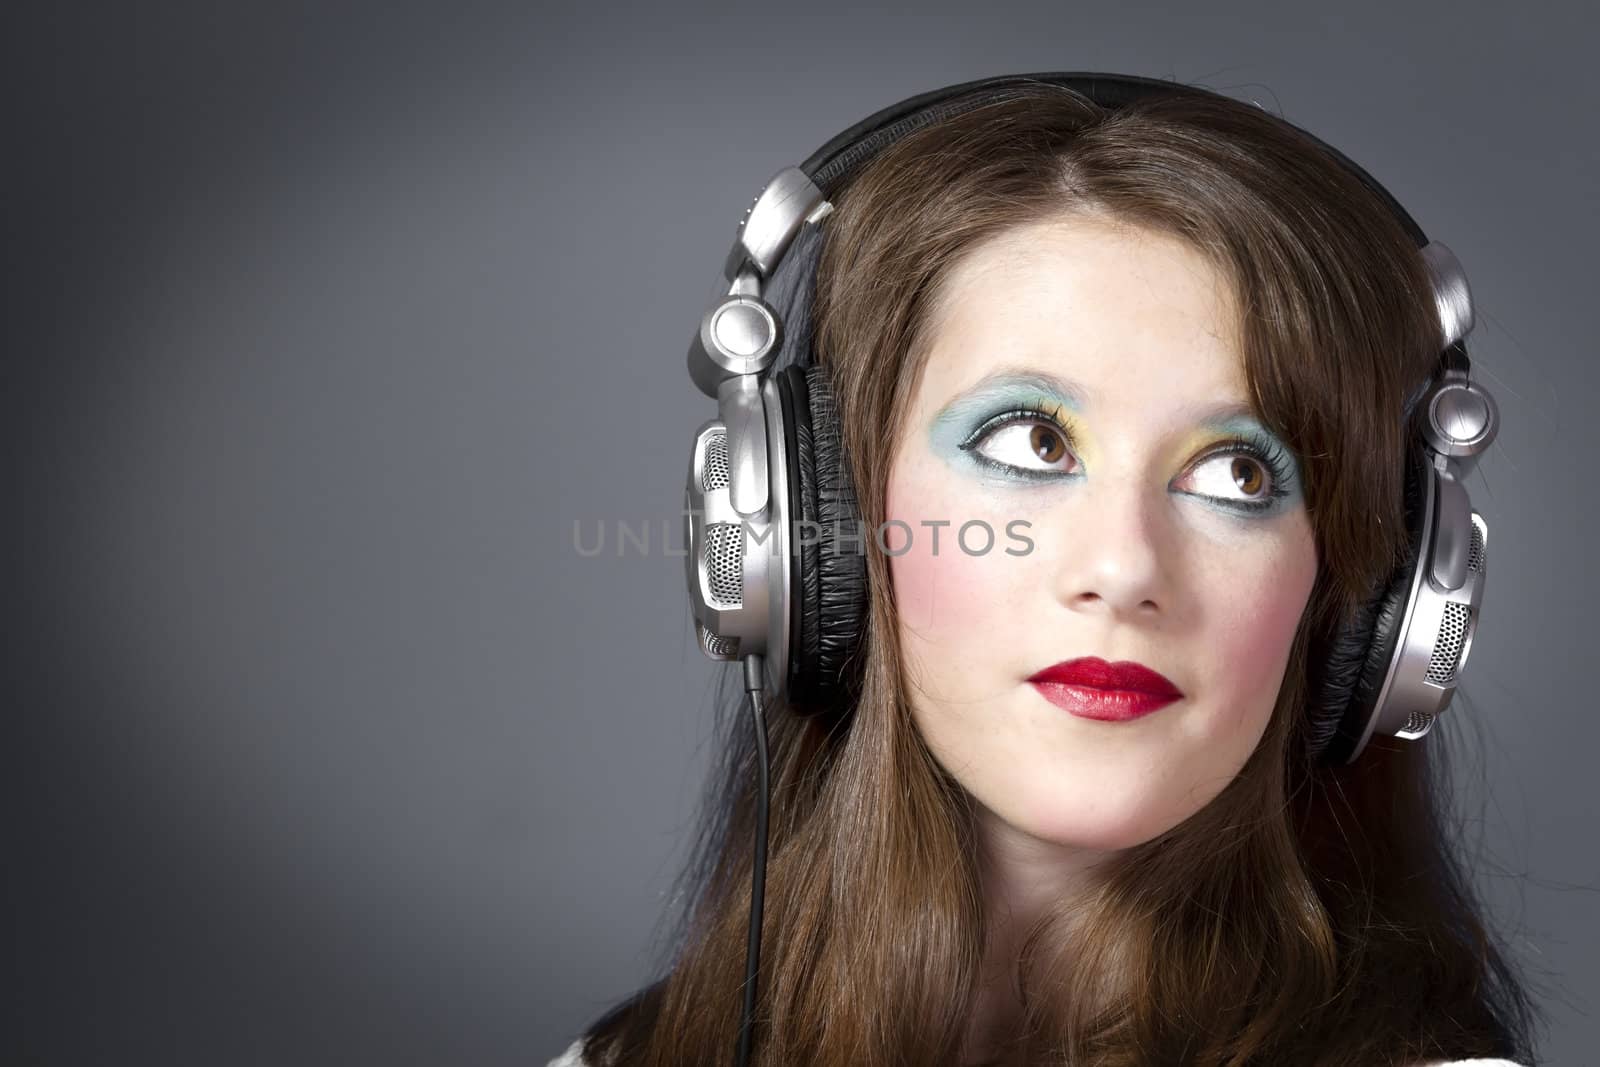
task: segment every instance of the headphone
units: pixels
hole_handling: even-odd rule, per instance
[[[786,324],[764,296],[791,247],[815,241],[834,197],[864,165],[907,133],[1040,83],[1072,89],[1108,110],[1153,94],[1219,95],[1168,81],[1103,73],[1044,73],[981,79],[917,95],[881,110],[836,136],[801,164],[778,172],[752,200],[722,269],[728,292],[704,315],[688,352],[688,370],[698,389],[718,401],[718,416],[699,427],[692,446],[685,499],[686,573],[698,644],[712,660],[742,660],[755,715],[761,787],[740,1064],[747,1058],[753,1019],[766,839],[767,759],[761,697],[767,689],[799,715],[828,714],[848,705],[853,693],[852,657],[858,646],[868,607],[864,538],[828,372],[816,364],[807,321]],[[1465,272],[1447,247],[1429,239],[1393,197],[1357,164],[1296,126],[1381,198],[1417,243],[1430,275],[1444,346],[1435,369],[1407,398],[1401,419],[1425,404],[1421,443],[1407,445],[1403,489],[1407,540],[1403,561],[1334,633],[1309,702],[1308,747],[1320,764],[1352,763],[1376,733],[1414,741],[1425,735],[1452,699],[1478,621],[1485,575],[1486,523],[1472,507],[1463,481],[1498,432],[1499,414],[1491,394],[1472,380],[1464,339],[1474,322]],[[813,277],[804,277],[790,315],[808,317]],[[775,364],[781,348],[796,354],[781,370]]]
[[[771,691],[802,716],[829,713],[849,701],[852,676],[849,663],[862,631],[868,603],[862,533],[828,376],[806,342],[791,365],[773,371],[786,326],[761,294],[798,235],[817,228],[833,207],[829,202],[861,167],[906,133],[1002,97],[1021,84],[1040,83],[1069,87],[1109,110],[1152,93],[1212,94],[1207,90],[1141,77],[1088,73],[1046,73],[983,79],[915,96],[877,112],[833,138],[798,167],[782,169],[757,195],[741,222],[723,269],[729,293],[705,314],[687,355],[690,377],[703,393],[718,399],[718,417],[699,428],[692,448],[686,495],[687,578],[698,643],[712,660],[735,660],[759,653],[770,659]],[[1471,506],[1463,481],[1498,432],[1499,415],[1493,396],[1471,377],[1463,339],[1473,326],[1472,300],[1464,273],[1448,247],[1429,239],[1393,196],[1344,154],[1312,138],[1379,195],[1417,242],[1428,268],[1445,342],[1437,370],[1411,395],[1400,417],[1407,420],[1418,403],[1426,404],[1423,447],[1407,449],[1404,495],[1408,540],[1404,561],[1334,634],[1309,709],[1310,755],[1324,763],[1352,762],[1378,732],[1412,741],[1425,735],[1452,699],[1478,620],[1485,574],[1486,523]]]

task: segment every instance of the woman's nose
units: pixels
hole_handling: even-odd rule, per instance
[[[1170,567],[1174,551],[1170,501],[1164,488],[1147,486],[1132,479],[1091,479],[1064,503],[1053,533],[1061,541],[1054,578],[1058,598],[1072,611],[1103,612],[1130,620],[1171,609]]]

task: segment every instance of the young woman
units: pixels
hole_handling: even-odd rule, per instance
[[[1447,829],[1444,769],[1428,715],[1384,718],[1394,676],[1366,664],[1399,658],[1417,569],[1445,556],[1482,577],[1483,524],[1438,525],[1436,556],[1419,560],[1418,538],[1466,498],[1435,486],[1424,444],[1433,396],[1464,356],[1448,272],[1388,196],[1320,142],[1254,106],[1176,84],[1054,74],[970,85],[877,136],[871,119],[834,144],[827,196],[768,263],[729,261],[734,295],[757,292],[781,330],[766,403],[771,484],[725,490],[798,502],[775,543],[790,558],[764,646],[779,697],[764,709],[771,735],[770,828],[760,803],[767,740],[731,715],[669,973],[597,1022],[556,1064],[712,1064],[746,1054],[758,1064],[1417,1065],[1495,1056],[1532,1063],[1533,1005],[1482,916]],[[754,643],[705,623],[732,616],[699,613],[706,650],[733,659]],[[866,537],[794,534],[795,523],[849,515]],[[720,481],[695,468],[708,493],[749,457],[724,440]],[[759,919],[759,983],[746,987],[752,904]],[[696,377],[730,412],[726,351],[721,372]],[[713,549],[690,554],[690,580],[716,581]],[[750,569],[734,566],[727,603],[753,598]],[[1427,636],[1436,672],[1447,640],[1437,618]],[[1464,659],[1471,629],[1455,635],[1449,673]]]

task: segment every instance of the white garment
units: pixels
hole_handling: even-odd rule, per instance
[[[582,1042],[581,1038],[572,1043],[562,1055],[548,1062],[547,1067],[589,1067],[581,1057],[580,1053]],[[1488,1063],[1494,1061],[1482,1061]]]
[[[1431,1061],[1417,1067],[1524,1067],[1511,1060],[1495,1058],[1475,1058],[1470,1059],[1447,1061]],[[548,1062],[547,1067],[591,1067],[580,1055],[582,1042],[579,1038],[562,1055]]]

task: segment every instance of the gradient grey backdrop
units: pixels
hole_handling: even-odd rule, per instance
[[[657,927],[707,766],[712,670],[692,646],[679,560],[660,554],[660,522],[676,520],[690,433],[715,407],[688,384],[683,354],[748,199],[770,175],[881,105],[955,81],[1030,70],[1105,70],[1175,78],[1261,101],[1364,163],[1466,265],[1481,310],[1474,359],[1500,398],[1506,429],[1469,488],[1491,527],[1489,598],[1462,696],[1441,730],[1488,783],[1464,789],[1461,813],[1488,894],[1551,1015],[1550,1061],[1591,1063],[1600,972],[1592,634],[1596,513],[1592,437],[1597,91],[1590,15],[1474,4],[1081,4],[1054,2],[906,6],[893,14],[786,4],[553,10],[468,8],[123,5],[9,15],[7,380],[21,491],[9,513],[21,608],[11,639],[18,828],[8,869],[18,988],[12,1062],[35,1064],[541,1064],[606,1007],[652,976]],[[652,521],[654,552],[586,559],[573,551],[573,522]]]

